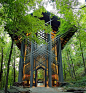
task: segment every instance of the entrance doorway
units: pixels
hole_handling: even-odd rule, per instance
[[[45,70],[44,70],[41,68],[37,70],[37,87],[44,87],[45,83],[45,78],[44,80],[45,76]]]
[[[35,76],[36,74],[35,80],[36,82],[35,83],[36,87],[45,87],[46,82],[45,84],[46,81],[45,77],[46,75],[46,71],[43,67],[39,67],[36,69],[36,73]]]

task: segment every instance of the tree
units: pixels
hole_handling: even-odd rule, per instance
[[[46,29],[51,27],[50,26],[46,27],[44,24],[45,22],[38,19],[41,17],[42,17],[42,12],[45,12],[46,11],[43,6],[40,6],[40,3],[42,0],[12,0],[2,0],[0,1],[2,10],[0,10],[1,14],[0,12],[0,24],[2,24],[2,19],[3,21],[5,30],[4,31],[8,32],[12,39],[12,42],[9,56],[8,61],[7,79],[6,83],[6,87],[5,88],[7,92],[8,79],[9,69],[9,65],[11,60],[11,56],[13,47],[14,40],[16,40],[15,44],[16,43],[20,41],[18,40],[23,41],[25,39],[29,38],[29,40],[34,40],[32,41],[36,40],[36,42],[40,42],[36,36],[36,34],[34,34],[41,30],[44,30],[44,28],[46,33],[47,33],[51,32],[50,31]],[[85,8],[81,9],[84,11],[78,11],[78,13],[80,13],[81,17],[80,15],[80,20],[79,20],[79,16],[77,19],[77,15],[78,14],[74,13],[73,9],[73,5],[74,4],[74,6],[77,6],[78,2],[75,1],[77,0],[56,0],[56,4],[57,8],[57,10],[59,10],[60,15],[63,15],[63,19],[61,18],[60,17],[61,24],[59,29],[59,33],[57,34],[62,34],[66,32],[71,28],[77,27],[80,31],[82,28],[85,32],[86,24],[86,10]],[[29,14],[26,13],[31,10],[32,8],[34,11],[33,16]],[[39,9],[36,8],[36,4],[38,4]],[[77,23],[80,22],[80,26],[81,24],[80,28]],[[29,34],[31,34],[26,37],[27,32]],[[72,31],[75,31],[73,28]],[[71,57],[68,54],[69,58]],[[72,3],[72,2],[75,2],[73,4]],[[55,0],[52,0],[54,1],[55,1]],[[29,5],[29,9],[28,7]],[[16,7],[17,6],[19,7]],[[34,17],[35,16],[37,17]]]
[[[72,59],[70,49],[69,52],[70,59],[72,63],[71,66],[72,64],[73,72],[73,77],[76,79],[75,69],[73,60]]]
[[[15,53],[16,55],[15,49],[15,45],[14,47],[14,66],[13,64],[14,72],[14,83],[15,81]]]
[[[9,71],[9,67],[11,58],[13,46],[14,40],[12,40],[11,48],[8,61],[7,70],[6,82],[5,89],[5,93],[7,93],[8,80]]]
[[[4,58],[4,54],[5,42],[4,37],[5,35],[2,30],[1,32],[0,36],[1,34],[0,40],[1,44],[0,42],[1,47],[0,45],[1,51],[1,63],[0,76],[0,83],[2,78],[3,72],[3,64]],[[1,29],[3,29],[2,27]]]
[[[0,2],[2,5],[4,13],[5,30],[6,31],[10,34],[12,41],[10,52],[8,61],[7,70],[6,84],[5,89],[5,93],[7,93],[8,78],[9,72],[9,66],[11,58],[13,46],[14,40],[17,40],[17,42],[19,37],[20,41],[21,41],[25,39],[29,38],[29,40],[34,40],[34,39],[38,42],[39,42],[38,38],[37,38],[35,33],[38,31],[46,29],[46,26],[44,24],[45,22],[38,19],[38,18],[42,16],[42,12],[45,12],[45,9],[41,6],[39,6],[39,9],[36,9],[32,16],[28,14],[26,14],[26,11],[28,11],[28,5],[30,8],[36,5],[36,3],[40,3],[41,0],[39,0],[35,2],[35,0],[30,1],[26,0],[25,1],[23,0],[7,0],[9,1],[4,0],[2,1],[0,1]],[[30,35],[26,37],[27,32],[29,34],[30,32]],[[46,31],[48,32],[50,31],[46,30],[45,33]],[[35,16],[37,17],[32,17]],[[17,6],[19,7],[16,7]]]

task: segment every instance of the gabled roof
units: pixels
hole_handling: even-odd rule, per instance
[[[44,16],[38,19],[46,21],[44,22],[46,23],[50,21],[50,19],[51,19],[51,25],[53,30],[58,31],[58,27],[60,26],[60,21],[56,21],[60,19],[59,17],[55,16],[55,15],[51,18],[50,17],[51,13],[47,11],[48,12],[42,13],[43,15]],[[30,14],[33,15],[33,13]]]
[[[66,43],[67,43],[77,30],[75,26],[71,28],[70,27],[69,31],[68,31],[62,35],[61,36],[61,49],[63,49]],[[51,26],[54,32],[55,30],[56,32],[57,34],[58,32],[58,28],[60,25],[60,21],[59,20],[60,18],[58,16],[54,15],[53,16],[51,19],[52,21],[51,22]],[[38,19],[43,20],[46,22],[44,23],[46,23],[50,21],[50,17],[51,13],[47,11],[48,12],[42,13],[43,15],[44,16]],[[34,13],[30,14],[33,15],[33,14]]]
[[[63,49],[65,45],[73,35],[75,33],[76,29],[75,29],[76,27],[75,28],[70,28],[70,30],[62,36],[61,36],[61,44],[62,46],[61,49]],[[60,26],[60,21],[59,21],[60,18],[54,15],[53,17],[51,18],[51,26],[53,31],[57,32],[58,33],[58,28]],[[43,17],[39,18],[40,20],[44,20],[46,24],[48,22],[50,21],[50,15],[51,15],[51,13],[47,11],[48,12],[42,13],[43,14]],[[19,43],[17,43],[18,48],[20,49],[21,48],[21,43],[20,42]],[[18,37],[15,37],[17,41],[18,40]],[[30,14],[33,15],[33,13]],[[49,24],[50,24],[50,23]],[[73,30],[74,30],[74,31]],[[73,31],[73,32],[72,31]]]

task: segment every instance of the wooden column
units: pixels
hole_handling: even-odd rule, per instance
[[[45,88],[47,86],[46,81],[47,77],[46,76],[46,68],[45,71]]]
[[[51,84],[52,80],[52,78],[51,74],[52,76],[51,71],[52,71],[51,68],[51,36],[52,35],[48,34],[48,43],[49,41],[48,45],[48,49],[49,53],[48,58],[48,71],[49,83],[49,87],[52,87],[52,82]]]
[[[32,51],[33,53],[33,45],[34,45],[32,41],[31,43],[31,55],[30,60],[31,68],[30,81],[30,87],[34,86],[33,85],[33,66],[34,60],[33,55]]]
[[[36,60],[37,56],[35,56],[35,87],[37,87],[37,80],[36,77],[37,79],[37,75],[36,64]],[[35,51],[37,48],[37,44],[35,42]]]
[[[36,55],[35,57],[35,87],[37,87],[37,78],[36,80],[37,76],[36,65]]]
[[[47,78],[47,73],[46,75],[47,67],[47,58],[45,54],[45,87],[48,85],[46,84]],[[46,44],[45,46],[46,50],[47,50]]]
[[[24,54],[25,48],[24,39],[21,43],[21,55],[19,65],[19,71],[18,82],[22,82],[23,73],[23,69],[24,59]]]
[[[57,39],[57,53],[58,65],[58,69],[59,81],[62,82],[63,82],[63,72],[62,61],[61,48],[61,41],[59,36]]]

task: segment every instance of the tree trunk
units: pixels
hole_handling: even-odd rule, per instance
[[[82,59],[83,62],[85,75],[86,75],[86,71],[85,62],[84,58],[83,51],[80,38],[79,37],[80,46]],[[79,32],[79,34],[80,34],[80,33]]]
[[[13,46],[14,40],[12,40],[11,48],[8,61],[7,70],[6,82],[5,89],[5,93],[7,93],[8,81],[9,69],[10,62],[12,53]]]
[[[14,47],[14,83],[15,81],[15,45]]]
[[[73,61],[71,57],[70,51],[69,50],[70,58],[72,63],[73,69],[74,78],[76,79],[76,77],[74,65]]]
[[[5,83],[6,81],[5,82],[6,74],[6,70],[5,72],[3,68],[3,76],[4,76],[2,80],[1,80],[3,87],[5,87]],[[6,66],[5,61],[6,63],[7,58],[5,57],[4,61],[3,62],[3,66]],[[6,56],[7,56],[8,51],[7,50]]]
[[[73,77],[73,72],[72,71],[70,62],[67,62],[68,64],[69,69],[69,73],[71,77],[72,79]],[[69,61],[69,55],[68,52],[70,51],[67,51],[67,60]]]
[[[66,75],[65,66],[65,62],[64,64],[64,79],[66,79]]]
[[[1,66],[0,77],[0,83],[1,81],[2,76],[3,72],[3,68],[2,70],[3,66],[3,47],[2,50],[2,55],[1,62]]]

